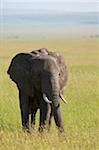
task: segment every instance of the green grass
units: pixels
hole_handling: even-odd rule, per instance
[[[0,150],[33,150],[45,150],[43,149],[50,150],[99,150],[99,86],[98,82],[99,78],[99,66],[98,43],[99,39],[91,39],[87,38],[85,39],[48,39],[44,42],[40,40],[38,43],[35,39],[13,40],[5,39],[1,40],[0,55]],[[53,120],[51,129],[49,133],[40,134],[34,130],[32,134],[24,133],[21,129],[21,120],[20,113],[18,96],[18,92],[15,84],[11,81],[6,73],[10,62],[13,56],[18,52],[25,49],[25,52],[37,48],[38,45],[39,49],[41,47],[46,47],[50,49],[54,49],[60,51],[60,49],[64,56],[68,67],[69,77],[67,86],[64,95],[68,101],[68,106],[61,102],[61,109],[64,123],[65,133],[60,135],[56,128]],[[37,114],[37,125],[39,120],[38,118],[39,114]]]

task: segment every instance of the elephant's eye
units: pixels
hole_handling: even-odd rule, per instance
[[[60,72],[59,75],[60,77]]]

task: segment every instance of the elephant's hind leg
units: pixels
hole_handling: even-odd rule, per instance
[[[31,117],[31,126],[35,131],[36,127],[36,117],[37,109],[39,108],[34,109],[36,110],[32,110]]]
[[[19,91],[19,95],[20,103],[21,117],[22,121],[22,125],[24,129],[28,129],[29,127],[29,97],[24,93],[20,90]]]

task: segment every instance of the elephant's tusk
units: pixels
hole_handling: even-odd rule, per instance
[[[59,95],[61,99],[62,99],[65,104],[67,104],[68,103],[66,99],[65,101],[65,99],[61,93],[59,94],[61,95]]]
[[[44,99],[46,103],[52,103],[52,100],[51,102],[43,92],[43,99]]]

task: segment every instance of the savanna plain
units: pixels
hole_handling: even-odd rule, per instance
[[[43,149],[50,150],[99,150],[99,55],[98,51],[99,47],[98,42],[99,44],[99,38],[90,37],[80,38],[38,38],[28,38],[14,37],[10,38],[9,36],[5,38],[0,38],[0,150],[45,150]],[[21,124],[21,119],[19,105],[18,95],[18,91],[15,84],[10,80],[7,74],[7,70],[13,56],[20,52],[29,52],[36,49],[42,48],[44,47],[50,50],[61,52],[64,57],[66,63],[68,67],[68,82],[64,92],[64,97],[68,100],[68,104],[66,105],[61,101],[61,108],[63,120],[65,131],[65,133],[59,134],[55,126],[54,121],[52,123],[52,127],[48,133],[45,132],[41,134],[37,131],[34,131],[30,134],[22,131]],[[37,117],[37,127],[39,120],[39,111]]]

